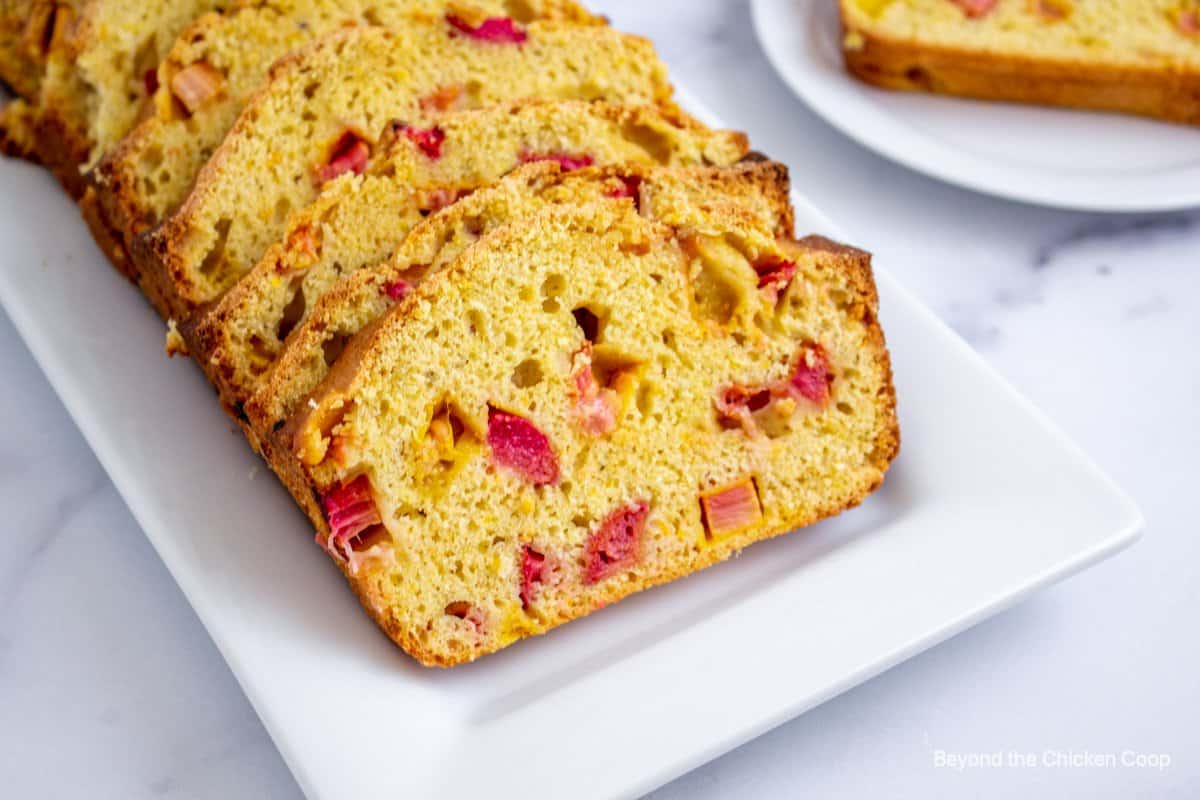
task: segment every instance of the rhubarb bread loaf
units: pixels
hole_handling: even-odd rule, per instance
[[[495,29],[503,18],[521,26],[537,19],[558,19],[587,25],[601,22],[571,0],[261,0],[239,4],[222,15],[209,15],[195,22],[180,37],[159,68],[149,115],[125,141],[102,161],[91,177],[94,191],[84,211],[94,217],[93,226],[101,224],[130,242],[179,207],[196,175],[230,129],[252,93],[260,87],[272,62],[319,36],[353,25],[405,26],[415,20],[467,26],[489,23]]]
[[[361,28],[330,35],[277,64],[266,87],[248,105],[226,139],[197,177],[195,188],[179,211],[139,243],[134,256],[145,268],[141,285],[165,314],[182,319],[201,304],[212,301],[253,266],[283,232],[289,213],[314,201],[322,184],[346,172],[362,172],[385,124],[396,118],[419,129],[451,93],[467,109],[523,98],[601,99],[624,104],[669,103],[671,88],[649,42],[607,28],[538,21],[524,27],[482,25],[469,31],[445,21],[427,25],[411,24],[398,29]]]
[[[30,98],[36,122],[36,158],[51,167],[69,192],[78,197],[85,186],[80,169],[124,136],[133,126],[154,87],[154,70],[177,36],[195,17],[228,4],[230,0],[144,0],[136,3],[119,0],[90,0],[74,3],[59,3],[52,14],[53,34],[45,53],[44,71],[37,94]]]
[[[730,165],[748,152],[744,135],[711,129],[653,106],[632,107],[577,101],[535,101],[439,115],[422,128],[396,125],[379,142],[371,168],[362,176],[347,175],[331,183],[314,204],[293,217],[283,238],[213,307],[180,325],[189,348],[216,385],[227,408],[235,409],[245,402],[281,347],[284,339],[325,291],[342,276],[384,260],[425,215],[475,189],[493,182],[523,163],[548,159],[569,168],[624,162],[667,165]]]
[[[1195,0],[1136,0],[1132,2],[1098,2],[1086,0],[839,0],[844,28],[843,48],[847,67],[856,77],[885,88],[928,91],[972,97],[1124,112],[1200,125],[1200,3]]]
[[[855,505],[879,485],[899,445],[888,356],[875,316],[877,303],[866,254],[820,240],[782,243],[741,214],[719,214],[702,227],[680,230],[645,220],[626,199],[552,209],[489,233],[355,339],[288,430],[323,509],[317,538],[344,571],[369,613],[400,646],[427,665],[459,664],[605,606],[629,594],[719,562],[756,541],[792,530]]]
[[[731,207],[777,236],[791,237],[792,223],[786,168],[766,160],[728,168],[667,168],[633,164],[587,168],[567,173],[555,162],[540,162],[522,167],[496,184],[474,193],[419,224],[386,262],[344,278],[318,300],[305,320],[289,335],[283,352],[246,406],[243,426],[252,442],[310,516],[320,519],[320,510],[291,451],[291,439],[283,427],[325,377],[347,341],[385,314],[428,276],[453,263],[462,251],[491,231],[554,206],[573,207],[601,200],[626,197],[644,217],[675,227],[694,228]],[[766,287],[778,272],[763,275]]]

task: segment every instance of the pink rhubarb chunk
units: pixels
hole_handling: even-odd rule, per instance
[[[339,138],[332,151],[328,163],[317,170],[317,178],[322,183],[332,180],[346,173],[361,174],[365,169],[370,156],[370,148],[366,141],[351,131],[347,131]]]
[[[522,550],[521,571],[521,586],[519,594],[523,607],[527,608],[536,596],[536,592],[543,580],[543,574],[546,568],[546,556],[526,544]]]
[[[970,18],[981,18],[991,12],[996,5],[998,0],[953,0],[966,14]]]
[[[606,387],[600,387],[596,379],[592,364],[593,349],[590,341],[585,341],[583,347],[573,355],[573,387],[575,396],[574,415],[576,424],[584,431],[593,436],[600,437],[612,432],[616,427],[619,414],[619,399],[616,392]]]
[[[1178,12],[1176,19],[1176,25],[1178,30],[1186,35],[1193,36],[1200,34],[1200,11],[1187,10]]]
[[[588,538],[585,548],[584,582],[588,584],[593,584],[612,576],[636,564],[639,556],[640,545],[649,511],[649,504],[644,501],[637,501],[611,514]]]
[[[381,523],[381,518],[370,491],[370,483],[367,475],[361,475],[352,481],[325,495],[321,501],[331,533],[324,547],[339,560],[347,560],[356,538],[366,530]]]
[[[404,127],[403,131],[406,137],[412,142],[430,159],[437,160],[442,156],[441,148],[445,138],[445,134],[443,130],[437,127],[426,129],[411,127]]]
[[[796,366],[790,379],[790,386],[804,398],[819,406],[825,406],[830,400],[830,389],[834,376],[826,353],[818,344],[803,347],[798,356]]]
[[[791,282],[798,268],[794,262],[782,260],[771,260],[753,265],[758,277],[758,287],[766,293],[772,302],[776,302],[779,296]]]
[[[528,151],[522,151],[519,156],[520,162],[524,164],[542,161],[549,161],[557,163],[563,170],[568,172],[588,167],[594,164],[595,160],[592,156],[584,154],[554,153],[539,153]]]
[[[383,288],[383,293],[392,299],[398,301],[403,299],[409,295],[413,289],[413,285],[402,279],[397,279],[387,283]]]
[[[547,437],[529,421],[521,417],[493,409],[489,409],[487,441],[492,453],[492,458],[495,463],[516,473],[534,485],[556,484],[559,478],[559,467],[557,458]]]
[[[700,500],[706,529],[710,537],[722,536],[742,530],[757,524],[762,521],[762,511],[753,478],[747,477],[733,483],[701,494]]]
[[[454,29],[476,40],[498,43],[514,43],[519,44],[526,41],[528,35],[511,18],[503,17],[495,17],[487,19],[477,26],[473,26],[459,16],[451,14],[447,16],[447,21]]]

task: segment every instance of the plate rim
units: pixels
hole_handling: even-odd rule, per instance
[[[908,144],[915,141],[932,152],[940,151],[976,164],[980,169],[1003,166],[982,156],[957,149],[921,132],[902,125],[887,126],[888,135],[874,134],[870,125],[853,125],[832,107],[830,95],[815,82],[806,81],[815,71],[798,74],[783,51],[781,34],[774,32],[786,26],[772,26],[772,20],[785,5],[808,6],[815,2],[835,3],[839,0],[750,0],[752,25],[756,39],[772,70],[796,98],[828,125],[860,146],[910,170],[945,183],[988,196],[1035,206],[1070,211],[1124,214],[1176,212],[1200,208],[1200,180],[1193,183],[1197,188],[1191,192],[1177,190],[1167,197],[1130,192],[1120,192],[1118,187],[1104,194],[1083,186],[1068,192],[1039,189],[1043,184],[1018,182],[999,185],[977,175],[942,165],[938,159],[918,157]],[[861,91],[872,90],[847,76],[848,84]],[[892,115],[882,111],[871,111],[875,119],[893,119]],[[1062,187],[1061,175],[1044,185]],[[811,55],[803,61],[810,65],[816,64],[817,56]],[[812,14],[823,13],[806,9],[803,13]],[[1101,112],[1081,112],[1109,116]],[[1114,202],[1110,196],[1122,198]]]

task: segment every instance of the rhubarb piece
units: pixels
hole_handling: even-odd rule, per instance
[[[322,183],[330,181],[346,173],[361,174],[366,168],[370,155],[370,147],[364,139],[352,131],[347,131],[339,137],[332,149],[327,163],[317,170],[318,181]]]
[[[152,68],[145,71],[143,75],[143,87],[146,95],[149,96],[155,94],[159,87],[158,72],[157,68]]]
[[[801,349],[789,383],[791,387],[805,399],[819,406],[825,406],[830,398],[830,391],[834,376],[826,352],[818,345],[807,345]]]
[[[486,627],[486,613],[480,608],[466,601],[456,601],[447,605],[444,610],[446,614],[470,623],[478,634],[484,634]]]
[[[582,430],[595,437],[601,437],[615,429],[620,410],[619,396],[614,390],[598,385],[593,368],[593,348],[590,341],[585,340],[584,345],[572,356],[572,388],[575,400],[573,412],[576,424]]]
[[[538,153],[525,150],[519,154],[519,159],[522,164],[544,161],[556,162],[565,171],[569,172],[588,167],[594,164],[595,158],[585,154],[579,155],[564,153]]]
[[[794,262],[781,259],[772,259],[753,265],[758,277],[758,288],[762,290],[770,302],[775,303],[794,277],[798,268]]]
[[[171,92],[189,113],[193,114],[205,105],[220,92],[223,81],[221,73],[207,63],[202,61],[189,65],[176,74],[171,81]]]
[[[635,209],[640,211],[641,184],[641,178],[637,176],[620,177],[621,185],[609,192],[608,196],[615,199],[624,198],[629,198],[633,200]]]
[[[700,501],[707,538],[711,539],[740,532],[758,524],[762,521],[762,511],[754,478],[749,476],[727,485],[701,493]]]
[[[588,538],[585,547],[584,581],[588,584],[593,584],[626,570],[638,562],[641,541],[649,511],[649,504],[644,501],[636,501],[610,515]]]
[[[555,484],[559,478],[559,467],[557,458],[547,437],[528,420],[522,417],[489,408],[487,442],[491,450],[494,463],[515,473],[536,486]]]
[[[1175,20],[1176,28],[1185,35],[1190,36],[1195,36],[1200,34],[1200,11],[1192,10],[1181,10],[1176,13]]]
[[[548,566],[546,556],[527,545],[523,545],[521,560],[521,585],[519,594],[523,607],[527,609],[535,598]]]
[[[439,88],[419,100],[419,104],[422,110],[433,112],[442,112],[447,111],[454,107],[458,99],[462,95],[463,87],[457,84],[450,84]]]
[[[466,189],[440,188],[436,189],[419,191],[415,195],[418,208],[425,212],[431,213],[439,211],[453,204],[458,200],[471,193]]]
[[[413,289],[413,285],[402,279],[397,279],[387,283],[383,288],[383,293],[392,299],[398,301],[403,299],[409,295]]]
[[[402,129],[406,137],[412,142],[430,159],[435,160],[441,158],[441,148],[445,138],[445,133],[441,128],[435,127],[426,129],[407,126]]]
[[[966,14],[969,18],[980,18],[985,16],[993,10],[997,3],[997,0],[953,0]]]
[[[447,16],[447,20],[454,29],[475,40],[497,43],[523,43],[527,38],[527,34],[511,18],[503,17],[495,17],[487,19],[477,26],[473,26],[461,17],[452,14]]]
[[[323,545],[328,552],[340,561],[348,563],[358,538],[367,530],[383,523],[371,493],[369,478],[364,474],[324,496],[321,502],[331,533],[323,544],[318,535],[318,543]]]

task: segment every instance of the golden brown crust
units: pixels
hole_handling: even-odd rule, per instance
[[[1126,113],[1193,125],[1200,124],[1200,73],[1179,69],[1125,66],[1068,58],[1055,60],[1037,57],[982,53],[962,48],[925,44],[897,38],[849,23],[843,13],[843,54],[847,70],[862,81],[882,88],[936,93],[974,98]]]

